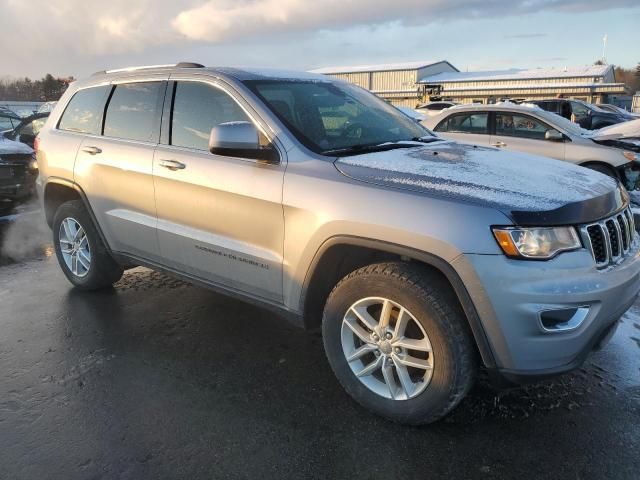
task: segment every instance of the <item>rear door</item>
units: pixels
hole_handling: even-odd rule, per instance
[[[552,127],[538,119],[526,114],[511,112],[497,112],[494,114],[495,120],[495,126],[494,133],[491,137],[491,144],[502,149],[523,152],[561,160],[565,160],[565,145],[564,141],[553,141],[545,139],[546,131],[554,129]]]
[[[165,110],[163,125],[163,142],[157,149],[154,160],[155,191],[158,214],[158,236],[161,254],[165,265],[217,284],[258,297],[280,303],[282,299],[282,259],[284,236],[284,221],[282,203],[282,188],[286,163],[281,151],[281,164],[265,164],[253,159],[211,154],[208,150],[208,140],[211,129],[221,123],[241,121],[257,122],[248,105],[236,99],[226,87],[211,82],[178,78],[170,86],[173,107]]]
[[[76,181],[83,187],[108,243],[114,251],[126,253],[146,259],[157,260],[159,256],[156,228],[157,221],[152,171],[154,151],[159,141],[160,121],[166,86],[165,78],[154,77],[144,80],[122,81],[113,85],[105,112],[101,135],[89,135],[84,138],[76,158],[75,171]]]
[[[489,116],[488,112],[481,112],[476,111],[472,112],[465,112],[450,114],[437,125],[433,130],[443,137],[465,143],[485,146],[489,145],[491,139],[489,132]]]

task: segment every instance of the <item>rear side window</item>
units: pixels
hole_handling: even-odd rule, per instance
[[[141,82],[135,83],[120,84],[115,87],[107,108],[104,125],[104,135],[110,137],[148,142],[157,142],[159,138],[160,115],[165,89],[165,82]]]
[[[452,115],[446,118],[446,119],[436,126],[435,131],[440,132],[461,133],[488,134],[487,126],[488,122],[488,113],[467,113]]]
[[[171,129],[171,145],[185,147],[208,151],[208,142],[210,134],[212,128],[222,123],[241,121],[250,121],[247,115],[231,97],[223,91],[208,84],[197,82],[177,82],[173,106],[173,111]]]
[[[101,86],[84,89],[79,91],[72,97],[65,110],[58,125],[58,129],[89,134],[100,134],[101,124],[101,120],[104,109],[104,104],[106,96],[112,86]]]

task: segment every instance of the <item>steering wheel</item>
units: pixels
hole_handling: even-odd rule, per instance
[[[341,138],[362,138],[362,134],[364,130],[364,125],[360,123],[352,123],[347,126],[342,133]]]

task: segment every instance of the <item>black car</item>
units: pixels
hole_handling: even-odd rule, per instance
[[[590,130],[594,130],[630,120],[623,115],[616,113],[605,111],[592,104],[583,101],[571,99],[549,99],[547,100],[531,100],[527,102],[534,104],[545,110],[557,114],[578,124],[583,128]]]
[[[13,206],[30,198],[34,194],[35,181],[37,174],[37,165],[32,149],[26,145],[16,142],[10,140],[0,136],[0,216],[4,215],[13,208]]]
[[[11,130],[4,132],[6,138],[26,144],[33,148],[35,138],[50,114],[50,112],[45,112],[41,113],[37,113],[21,119],[19,123]]]

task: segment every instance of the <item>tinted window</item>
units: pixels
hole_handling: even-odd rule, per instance
[[[571,106],[572,113],[578,117],[583,117],[589,115],[589,108],[586,106],[578,102],[572,101],[570,102]]]
[[[100,126],[103,111],[105,98],[111,86],[101,86],[80,90],[75,94],[67,106],[58,125],[58,129],[84,133],[95,134],[100,134]]]
[[[171,128],[171,144],[174,145],[208,151],[208,142],[211,129],[222,123],[238,121],[250,121],[247,115],[233,99],[221,90],[210,85],[196,82],[179,82],[176,87]]]
[[[463,113],[450,116],[438,125],[435,130],[441,132],[464,133],[487,134],[488,113],[475,113],[471,114],[467,113]]]
[[[159,135],[159,122],[161,103],[164,94],[165,82],[143,82],[117,85],[110,99],[105,118],[104,131],[104,136],[140,141],[157,142]]]
[[[20,119],[18,118],[12,118],[14,117],[0,115],[0,131],[8,130],[12,130],[20,123]]]
[[[245,82],[265,103],[272,112],[277,116],[302,143],[315,152],[327,154],[341,153],[334,150],[356,150],[361,147],[412,139],[429,135],[428,131],[403,113],[374,95],[352,84],[300,80],[290,81],[249,81]]]
[[[520,115],[508,113],[498,113],[496,116],[496,135],[513,136],[523,138],[544,140],[546,131],[552,129],[549,126],[534,118],[524,115]]]

